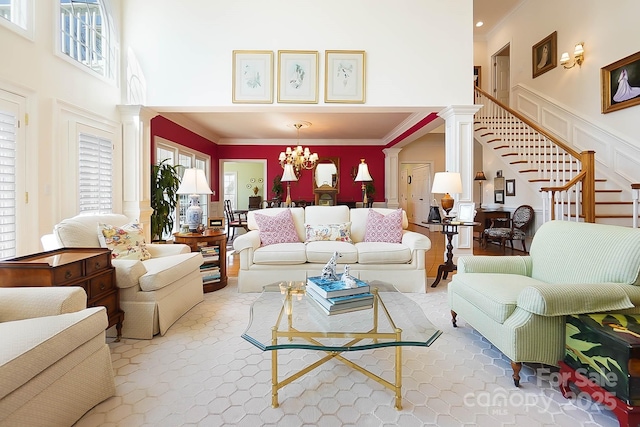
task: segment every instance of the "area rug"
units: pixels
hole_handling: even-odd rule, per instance
[[[236,278],[230,278],[227,288],[205,295],[204,300],[176,322],[165,335],[148,340],[125,339],[110,345],[117,387],[116,396],[96,406],[78,422],[76,426],[297,426],[306,425],[329,426],[415,426],[426,425],[449,426],[619,426],[611,412],[583,397],[567,400],[560,394],[554,382],[556,369],[543,366],[524,365],[521,374],[521,388],[514,388],[509,361],[460,318],[456,329],[451,326],[446,294],[448,281],[442,281],[437,288],[428,288],[427,293],[406,294],[422,307],[427,318],[444,333],[428,348],[407,347],[403,348],[402,411],[394,409],[394,394],[375,381],[339,362],[329,362],[279,390],[279,408],[271,408],[271,354],[262,352],[241,337],[249,319],[249,307],[258,295],[237,293]],[[387,376],[393,374],[393,349],[352,352],[349,356],[367,368]],[[291,373],[319,356],[308,351],[293,350],[279,353],[280,375]]]

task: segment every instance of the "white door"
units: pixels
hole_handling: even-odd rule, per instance
[[[412,168],[411,179],[411,195],[410,195],[413,208],[413,223],[420,224],[427,222],[429,210],[429,202],[431,183],[430,164],[422,164]]]
[[[400,208],[406,212],[409,222],[413,222],[412,220],[413,212],[410,212],[409,207],[407,203],[408,196],[407,196],[409,184],[408,186],[408,171],[406,167],[402,167],[400,172],[399,193],[399,200]]]
[[[0,188],[0,259],[11,258],[34,250],[26,243],[33,240],[32,231],[36,229],[31,221],[27,206],[29,198],[26,188],[27,174],[25,150],[26,140],[24,125],[20,118],[25,116],[25,99],[18,95],[0,90],[0,172],[2,176]]]
[[[510,57],[507,55],[499,55],[494,57],[494,68],[495,76],[494,95],[496,99],[504,105],[509,106],[510,76]]]

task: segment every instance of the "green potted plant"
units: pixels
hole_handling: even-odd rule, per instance
[[[281,196],[283,193],[283,186],[281,180],[281,175],[276,175],[273,180],[273,184],[271,190],[274,196],[273,199],[275,201],[279,201],[281,200]]]
[[[373,181],[370,181],[366,183],[365,190],[367,197],[369,200],[373,200],[376,192],[375,185],[374,187]]]
[[[178,196],[177,192],[180,185],[181,178],[177,169],[179,166],[173,166],[168,163],[169,159],[165,159],[159,163],[152,166],[151,176],[152,180],[151,205],[153,212],[151,216],[151,235],[153,241],[158,241],[162,239],[163,233],[169,233],[173,230],[174,222],[172,215],[178,203]]]

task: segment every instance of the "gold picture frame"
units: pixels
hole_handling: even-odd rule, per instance
[[[532,48],[532,78],[535,78],[549,71],[557,66],[557,32],[555,31],[537,43]]]
[[[233,78],[232,87],[232,103],[273,103],[273,52],[260,50],[234,50],[232,53],[232,74]]]
[[[602,102],[602,108],[601,112],[604,114],[640,104],[640,51],[601,68]]]
[[[349,50],[327,50],[325,53],[325,88],[324,99],[325,103],[365,103],[366,95],[366,80],[365,71],[366,67],[365,58],[365,51]]]
[[[319,56],[318,51],[310,51],[278,50],[278,103],[318,103],[318,78]]]

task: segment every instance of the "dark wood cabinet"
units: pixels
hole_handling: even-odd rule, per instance
[[[59,286],[81,286],[87,294],[87,307],[102,306],[106,307],[109,320],[109,327],[116,326],[118,341],[120,338],[124,313],[119,306],[119,291],[115,283],[115,269],[111,263],[111,253],[110,249],[94,248],[64,248],[20,257],[0,262],[0,287],[36,287]]]

